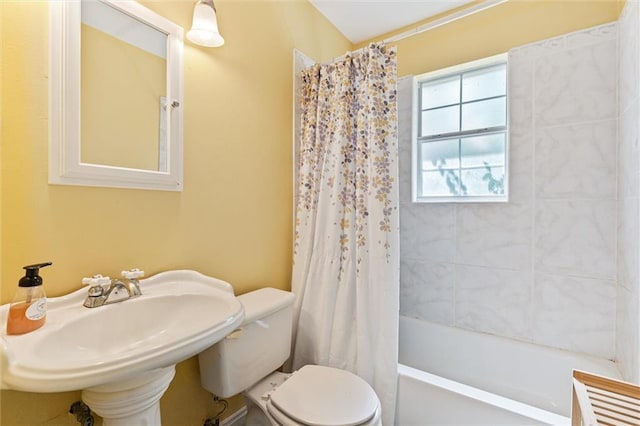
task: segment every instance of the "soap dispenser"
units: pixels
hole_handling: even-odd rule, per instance
[[[43,281],[39,274],[39,269],[53,264],[50,262],[24,266],[26,272],[25,276],[20,279],[18,290],[12,302],[11,302],[7,320],[6,330],[8,335],[23,334],[32,331],[41,327],[45,323],[46,317],[47,303],[45,293],[43,287]]]

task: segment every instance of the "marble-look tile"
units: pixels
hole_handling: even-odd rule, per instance
[[[412,99],[413,97],[412,89],[413,90],[413,77],[404,77],[399,79],[397,83],[397,99],[398,111],[409,115],[409,120],[413,109]]]
[[[533,181],[533,140],[532,136],[533,124],[532,116],[533,104],[533,61],[526,59],[520,59],[510,60],[508,72],[509,108],[508,174],[508,192],[509,202],[522,203],[530,203],[532,197],[531,188]]]
[[[404,75],[406,76],[399,77],[397,80],[397,85],[399,93],[398,93],[400,96],[400,92],[402,88],[411,87],[413,84],[413,78],[415,78],[411,75]]]
[[[617,113],[616,82],[617,78],[616,65],[616,40],[609,40],[603,42],[553,54],[540,58],[535,65],[535,91],[534,96],[535,102],[534,119],[537,127],[549,126],[615,118]]]
[[[509,203],[526,204],[532,204],[533,196],[533,186],[534,152],[533,133],[530,129],[529,131],[521,133],[510,131],[509,141],[508,186],[508,191]]]
[[[569,33],[564,36],[566,40],[564,49],[571,49],[578,48],[597,43],[607,40],[616,41],[618,33],[618,22],[612,22]]]
[[[618,197],[622,197],[637,196],[639,192],[638,179],[637,172],[638,174],[640,159],[640,153],[638,140],[639,136],[639,122],[638,117],[640,117],[639,106],[639,100],[635,99],[631,104],[629,108],[621,114],[618,123],[619,130],[618,143]]]
[[[454,301],[455,268],[453,264],[416,261],[402,261],[400,275],[400,314],[414,318],[435,322],[447,325],[453,325]]]
[[[399,202],[407,204],[412,202],[412,180],[411,161],[412,157],[411,150],[410,144],[401,139],[399,140],[398,161],[398,178]]]
[[[617,244],[617,278],[618,284],[630,291],[640,291],[639,277],[640,267],[640,249],[639,245],[640,235],[640,206],[638,196],[618,199]]]
[[[619,101],[618,188],[617,271],[618,275],[616,321],[616,361],[625,380],[640,382],[640,295],[639,272],[640,264],[639,255],[640,209],[638,197],[639,191],[638,179],[639,159],[638,139],[639,93],[638,75],[639,69],[640,6],[637,1],[626,2],[619,20],[619,41],[618,45]]]
[[[561,51],[565,48],[565,42],[566,38],[564,35],[557,37],[543,40],[513,48],[509,52],[509,60],[535,60],[548,55]]]
[[[411,179],[412,173],[412,118],[413,112],[412,97],[413,79],[405,77],[398,81],[398,141],[399,173],[399,197],[400,203],[407,203],[411,201],[411,187],[412,183]]]
[[[532,127],[533,93],[533,61],[526,59],[512,59],[511,54],[508,63],[508,103],[509,125],[510,133],[520,134],[523,132],[530,132]]]
[[[609,359],[614,359],[616,301],[616,290],[614,281],[592,279],[537,273],[535,277],[533,304],[532,329],[534,342],[568,350],[591,354]]]
[[[640,7],[637,1],[627,1],[621,14],[618,23],[619,38],[618,47],[618,69],[619,77],[618,82],[619,86],[618,90],[619,96],[619,112],[622,113],[626,111],[639,94],[638,74],[640,73],[638,52],[640,35],[639,24]]]
[[[530,340],[529,333],[529,314],[531,279],[530,273],[500,269],[457,265],[456,277],[455,326],[523,340]]]
[[[617,124],[616,119],[598,122],[539,129],[536,133],[535,150],[535,172],[536,196],[540,198],[614,198],[616,194],[616,146]]]
[[[533,235],[532,221],[533,209],[528,205],[522,205],[514,203],[506,204],[466,204],[458,206],[456,210],[456,261],[461,264],[520,270],[529,270],[531,266],[532,245]]]
[[[616,64],[617,24],[607,24],[511,50],[508,64],[509,116],[509,204],[411,204],[411,134],[412,96],[408,78],[398,83],[401,249],[401,312],[407,316],[530,341],[534,339],[542,344],[613,357],[615,326],[615,293],[612,300],[611,289],[617,272],[629,277],[640,268],[628,259],[640,260],[633,238],[639,231],[631,230],[633,214],[640,221],[640,213],[633,213],[630,200],[620,198],[621,218],[616,209],[616,166],[625,176],[619,179],[637,199],[639,168],[637,111],[628,115],[628,120],[615,125],[619,103],[616,97],[616,80],[623,72]],[[622,158],[616,165],[616,133],[625,138],[619,154]],[[532,260],[538,279],[537,287],[533,287]],[[616,251],[626,251],[628,256],[616,256]],[[630,282],[637,282],[639,278],[620,278]],[[593,309],[595,318],[589,317],[588,309]]]
[[[413,108],[412,100],[413,96],[413,77],[404,77],[399,79],[397,83],[397,100],[398,109],[399,113],[404,113],[404,117],[408,115],[410,121]],[[410,126],[409,129],[410,132]]]
[[[617,293],[616,361],[623,376],[623,380],[640,383],[640,295],[636,292],[632,292],[625,288],[618,286]]]
[[[537,271],[566,275],[586,276],[605,279],[615,279],[616,273],[615,251],[616,247],[616,204],[614,200],[538,200],[536,204],[535,221],[535,267]]]
[[[455,205],[449,204],[412,203],[400,205],[400,223],[401,259],[426,260],[440,262],[453,262],[455,258]]]
[[[608,40],[615,40],[617,35],[617,23],[613,22],[577,31],[552,38],[539,41],[511,49],[509,53],[511,59],[515,59],[522,60],[526,59],[533,60],[556,53],[560,51],[582,47]]]

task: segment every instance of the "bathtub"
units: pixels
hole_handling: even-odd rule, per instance
[[[453,425],[506,425],[510,426],[531,425],[570,425],[572,369],[577,369],[619,379],[621,375],[613,362],[570,352],[475,332],[439,325],[401,316],[400,321],[399,372],[396,424],[400,426]]]

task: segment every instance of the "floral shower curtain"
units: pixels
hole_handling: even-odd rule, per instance
[[[293,369],[308,364],[326,365],[352,371],[369,382],[381,400],[384,425],[393,425],[396,398],[399,294],[399,261],[397,159],[396,50],[381,44],[372,44],[361,53],[348,55],[337,62],[313,66],[302,73],[301,137],[297,175],[296,215],[292,288],[297,297],[295,305],[296,327],[293,354]]]

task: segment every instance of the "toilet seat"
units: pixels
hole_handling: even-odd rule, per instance
[[[266,405],[268,413],[277,421],[283,425],[332,426],[359,426],[373,424],[379,421],[380,411],[380,403],[375,393],[368,383],[356,375],[347,371],[334,368],[314,365],[306,365],[296,372],[287,380],[271,393]]]
[[[265,405],[268,413],[268,417],[275,421],[277,425],[284,426],[310,426],[297,422],[296,422],[289,417],[285,414],[279,411],[271,402],[267,402]],[[381,426],[381,409],[379,405],[374,413],[372,418],[365,423],[356,426]]]

